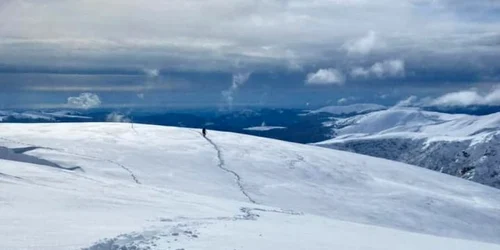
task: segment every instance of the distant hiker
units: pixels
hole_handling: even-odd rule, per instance
[[[202,131],[203,136],[206,137],[206,128],[203,128]]]

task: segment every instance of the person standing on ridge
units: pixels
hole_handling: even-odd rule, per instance
[[[206,128],[203,128],[202,131],[203,136],[206,137]]]

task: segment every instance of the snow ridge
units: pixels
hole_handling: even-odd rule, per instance
[[[39,149],[43,149],[43,148],[32,146],[28,147],[20,148],[11,148],[12,151],[17,154],[22,154],[32,151]]]
[[[70,167],[66,168],[54,162],[50,161],[30,155],[26,155],[23,153],[38,149],[38,147],[34,147],[24,148],[13,149],[5,147],[0,147],[0,159],[5,159],[13,161],[36,164],[36,165],[40,165],[72,171],[77,170],[83,170],[82,168],[77,166],[75,167]]]
[[[341,115],[356,114],[360,114],[387,109],[387,107],[378,104],[362,103],[358,103],[360,104],[355,104],[343,106],[327,106],[310,112],[311,114],[324,113],[329,113],[333,115]]]
[[[242,179],[240,175],[234,171],[229,169],[225,167],[225,162],[222,155],[222,152],[218,145],[212,141],[212,140],[205,136],[204,138],[210,143],[217,152],[217,157],[219,161],[218,167],[222,169],[224,171],[231,174],[235,177],[237,185],[238,185],[241,192],[250,202],[254,204],[258,204],[247,192],[241,183]]]
[[[135,183],[140,184],[141,183],[135,174],[127,167],[122,164],[112,160],[100,158],[92,156],[85,155],[69,152],[65,150],[61,149],[45,147],[31,144],[0,137],[0,139],[6,141],[18,144],[28,146],[25,148],[20,148],[12,150],[16,153],[21,154],[25,152],[32,151],[38,149],[43,149],[55,151],[64,153],[80,157],[102,161],[108,162],[117,166],[118,166],[128,172]],[[79,169],[83,171],[83,168],[79,167],[65,168],[54,163],[52,165],[42,164],[48,166],[55,167],[66,170],[71,170],[71,171]],[[39,159],[35,157],[31,158]],[[40,159],[44,161],[46,160]]]

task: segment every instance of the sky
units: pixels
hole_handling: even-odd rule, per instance
[[[204,107],[211,106],[229,109],[245,106],[305,107],[370,102],[388,105],[400,104],[450,106],[485,105],[500,105],[500,0],[268,0],[148,0],[144,1],[122,0],[1,0],[0,5],[0,109],[23,108],[33,109],[54,108],[93,108]]]

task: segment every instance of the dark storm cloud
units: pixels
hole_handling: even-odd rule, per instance
[[[3,64],[25,65],[58,66],[62,64],[78,67],[107,66],[111,63],[120,67],[143,67],[234,71],[240,67],[263,69],[271,66],[290,67],[311,65],[331,60],[334,55],[337,61],[350,60],[347,54],[392,53],[394,51],[408,51],[434,53],[448,52],[461,54],[489,47],[493,51],[499,48],[495,41],[500,33],[498,23],[469,22],[465,17],[475,13],[484,13],[488,15],[500,5],[494,1],[480,1],[476,2],[437,0],[433,1],[391,0],[372,1],[362,0],[269,1],[245,0],[226,1],[220,0],[201,1],[195,0],[182,1],[178,0],[165,1],[155,0],[140,2],[130,0],[114,1],[85,0],[79,1],[40,1],[12,0],[0,6],[0,35],[0,51],[4,55],[1,59]],[[98,14],[106,9],[106,15]],[[345,47],[349,53],[343,54]],[[337,51],[333,56],[329,51]]]
[[[0,91],[57,92],[129,92],[144,99],[148,92],[197,89],[212,91],[218,95],[231,84],[231,75],[241,72],[253,73],[250,81],[242,90],[249,87],[270,86],[280,92],[285,86],[302,91],[306,88],[318,88],[318,83],[304,86],[306,82],[327,83],[341,82],[345,84],[319,84],[323,87],[336,89],[363,88],[368,91],[372,85],[405,86],[417,89],[452,82],[461,85],[499,78],[500,30],[500,5],[498,1],[432,0],[276,0],[272,1],[248,0],[154,0],[144,1],[122,0],[9,0],[0,2]]]

